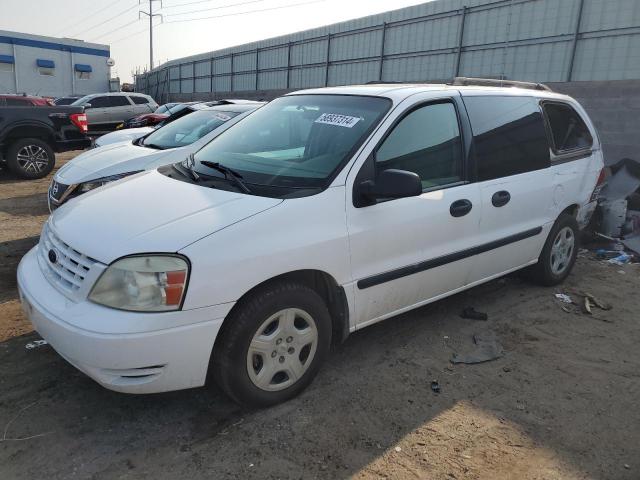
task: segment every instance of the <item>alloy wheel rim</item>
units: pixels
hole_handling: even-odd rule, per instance
[[[46,150],[39,146],[35,145],[27,145],[18,150],[17,159],[18,164],[23,171],[28,172],[39,173],[45,170],[49,162],[49,158]]]
[[[554,240],[552,245],[550,258],[551,264],[551,270],[554,275],[560,275],[565,272],[569,265],[572,257],[575,246],[575,237],[572,229],[568,227],[564,227],[559,231]]]
[[[258,329],[249,345],[247,353],[247,370],[250,379],[255,386],[266,391],[279,391],[287,388],[296,383],[304,374],[311,364],[316,353],[318,341],[318,331],[313,317],[305,311],[297,308],[288,308],[277,312],[264,321]]]

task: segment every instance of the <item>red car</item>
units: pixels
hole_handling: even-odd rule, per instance
[[[153,112],[140,115],[133,117],[117,127],[117,129],[126,128],[133,128],[156,125],[168,117],[180,103],[168,103],[159,107]]]
[[[6,94],[4,95],[0,95],[0,106],[53,106],[55,105],[51,99],[41,97],[24,95],[16,95]]]

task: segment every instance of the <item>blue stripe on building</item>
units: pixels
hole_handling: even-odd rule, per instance
[[[81,47],[73,45],[69,45],[58,43],[14,37],[4,36],[0,36],[0,43],[31,47],[70,52],[105,57],[110,57],[110,51],[86,47]]]

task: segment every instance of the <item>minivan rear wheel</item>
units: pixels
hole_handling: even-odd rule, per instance
[[[250,299],[241,302],[227,319],[214,348],[211,367],[214,379],[231,398],[243,405],[253,407],[264,407],[285,401],[297,395],[311,383],[328,353],[331,342],[331,319],[326,305],[320,295],[307,286],[294,283],[282,282],[257,291]]]
[[[579,246],[579,227],[575,218],[569,214],[563,213],[558,217],[549,234],[539,258],[538,263],[532,266],[529,271],[532,279],[537,283],[547,286],[552,286],[561,283],[569,274],[575,263]]]

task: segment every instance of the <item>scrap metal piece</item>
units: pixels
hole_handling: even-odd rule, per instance
[[[455,364],[458,363],[473,364],[482,363],[500,358],[505,354],[502,346],[498,341],[493,332],[488,332],[481,334],[474,334],[473,339],[476,346],[472,351],[463,354],[453,353],[450,361]]]

